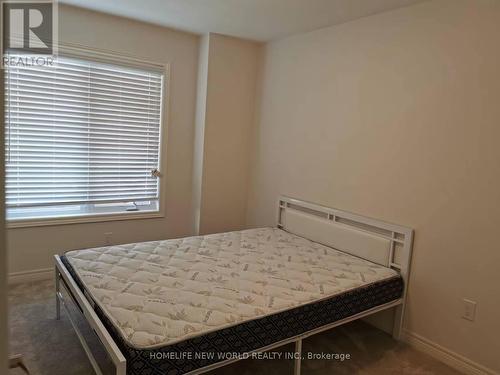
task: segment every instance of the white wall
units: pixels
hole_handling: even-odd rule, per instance
[[[260,118],[256,127],[248,219],[249,225],[273,225],[275,217],[275,203],[278,195],[283,194],[413,227],[416,232],[406,325],[407,329],[435,343],[496,371],[500,371],[500,324],[498,218],[500,214],[500,104],[500,42],[500,1],[484,0],[436,0],[270,43],[266,47],[262,70],[263,87],[260,102]],[[463,296],[478,302],[476,322],[461,319]]]
[[[30,228],[10,229],[8,233],[9,265],[11,273],[31,270],[44,269],[52,266],[52,255],[71,249],[105,245],[104,232],[113,232],[113,243],[123,243],[185,236],[193,233],[193,221],[191,216],[194,121],[199,37],[195,35],[146,24],[64,5],[60,5],[59,27],[60,41],[137,56],[144,60],[150,59],[155,62],[170,63],[171,70],[170,87],[170,110],[168,114],[167,153],[166,158],[167,172],[162,181],[167,186],[163,201],[166,206],[166,218]]]

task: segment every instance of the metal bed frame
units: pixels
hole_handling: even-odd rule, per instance
[[[362,257],[398,271],[404,281],[403,295],[400,299],[372,308],[346,318],[255,350],[246,354],[262,352],[295,342],[294,375],[301,375],[301,365],[302,341],[308,337],[358,319],[364,318],[379,312],[395,308],[392,336],[400,341],[409,276],[413,237],[412,229],[351,213],[310,203],[292,198],[281,196],[278,200],[277,227],[290,232],[361,257],[355,242],[362,243],[387,244],[387,253],[381,254],[363,253]],[[68,303],[74,303],[99,339],[116,369],[114,375],[126,375],[126,359],[101,321],[92,306],[63,263],[60,256],[56,255],[55,260],[56,311],[57,319],[60,319],[61,306],[65,306],[69,319],[92,366],[97,375],[102,375],[103,373],[84,336],[71,314]],[[204,373],[240,360],[240,358],[231,358],[188,372],[192,375]],[[337,245],[336,238],[330,236],[330,231],[341,237],[345,235],[343,241],[338,242],[343,248],[332,246]],[[68,302],[62,291],[72,300]],[[348,246],[352,243],[353,247]]]

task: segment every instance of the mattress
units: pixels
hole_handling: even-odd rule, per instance
[[[402,295],[403,281],[395,271],[294,235],[276,228],[255,229],[186,238],[121,245],[74,251],[65,254],[63,261],[91,302],[127,359],[127,374],[179,374],[216,362],[220,357],[202,356],[186,361],[186,356],[158,356],[157,353],[210,353],[219,352],[244,353],[296,335],[396,299]]]

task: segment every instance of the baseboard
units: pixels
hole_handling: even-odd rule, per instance
[[[8,276],[8,283],[9,285],[22,283],[35,281],[46,280],[51,279],[54,275],[54,268],[46,268],[44,269],[40,269],[36,270],[26,271],[10,273]]]
[[[436,359],[461,372],[468,375],[500,375],[500,374],[473,361],[461,355],[451,351],[417,334],[406,330],[404,330],[403,340],[412,347],[429,355]]]

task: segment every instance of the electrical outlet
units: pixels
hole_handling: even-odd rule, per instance
[[[111,245],[112,243],[112,237],[113,233],[111,232],[108,232],[104,233],[105,240],[105,244],[107,245]]]
[[[463,299],[463,313],[462,318],[470,321],[474,321],[475,319],[477,303],[473,301],[467,299]]]

